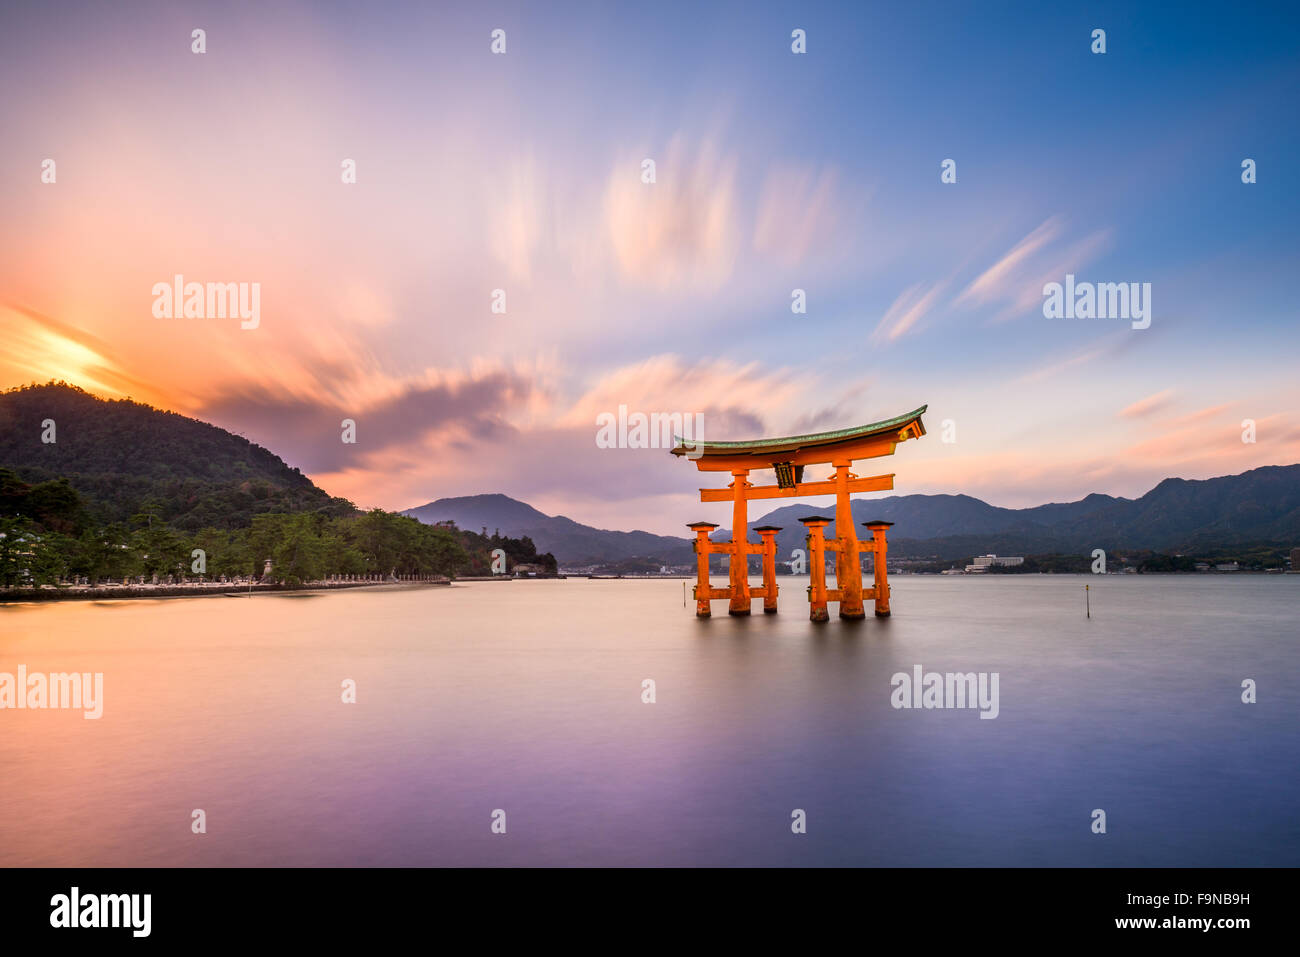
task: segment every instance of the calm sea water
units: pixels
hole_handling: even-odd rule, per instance
[[[800,579],[783,579],[783,613],[696,621],[677,581],[524,581],[416,589],[384,588],[318,594],[0,606],[0,672],[104,672],[104,716],[96,721],[68,711],[0,711],[0,865],[1300,865],[1300,626],[1300,576],[964,577],[895,577],[892,619],[811,626]],[[891,676],[920,664],[928,671],[999,672],[1000,717],[982,721],[973,710],[894,710]],[[1240,703],[1242,679],[1258,681],[1258,704]],[[207,812],[207,834],[190,833],[193,808]],[[1106,810],[1107,834],[1090,832],[1092,809]],[[342,680],[357,681],[357,704],[340,702]],[[807,812],[807,834],[791,833],[792,810]],[[506,835],[490,832],[493,810],[506,811]],[[644,678],[656,681],[657,702],[641,703]],[[1092,585],[1092,620],[1084,619],[1084,583]]]

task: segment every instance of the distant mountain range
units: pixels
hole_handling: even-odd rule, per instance
[[[890,534],[891,554],[898,557],[933,556],[943,561],[988,553],[1010,555],[1089,552],[1092,548],[1150,550],[1167,552],[1252,543],[1300,544],[1300,465],[1262,467],[1241,474],[1204,480],[1166,479],[1137,500],[1093,493],[1076,502],[1048,504],[1024,509],[1000,508],[966,495],[909,495],[854,501],[851,509],[856,523],[878,519],[896,523]],[[777,538],[781,555],[803,543],[804,531],[797,519],[814,513],[835,517],[832,503],[819,509],[796,505],[775,509],[752,523],[783,526]],[[730,540],[730,532],[719,529],[714,540]]]
[[[478,532],[485,528],[489,535],[498,530],[503,535],[515,538],[527,536],[533,540],[539,552],[551,552],[562,563],[572,566],[604,564],[632,558],[649,558],[664,564],[682,564],[693,560],[694,555],[691,542],[684,538],[657,535],[642,531],[617,531],[600,529],[585,525],[563,516],[549,516],[521,501],[497,493],[442,499],[401,512],[428,524],[452,520],[462,529]]]
[[[1003,509],[967,495],[911,495],[852,501],[855,522],[879,519],[896,523],[890,535],[892,556],[953,560],[986,553],[1011,554],[1081,553],[1097,547],[1183,551],[1237,544],[1267,543],[1300,545],[1300,465],[1262,467],[1236,475],[1203,480],[1166,479],[1137,500],[1094,493],[1076,502],[1048,504],[1026,509]],[[668,565],[689,563],[694,557],[688,538],[597,529],[561,516],[550,516],[503,494],[441,499],[403,513],[430,523],[449,519],[472,531],[485,527],[513,537],[530,536],[540,551],[551,551],[564,565],[584,565],[639,557],[657,559]],[[786,505],[754,518],[750,525],[779,525],[778,552],[784,556],[804,544],[804,530],[798,519],[815,513],[835,517],[832,501],[817,506]],[[714,541],[730,541],[730,530],[721,528],[712,535]]]

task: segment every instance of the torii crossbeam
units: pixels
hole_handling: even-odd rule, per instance
[[[864,599],[874,599],[876,616],[890,615],[886,533],[892,522],[864,522],[873,535],[870,541],[859,542],[849,506],[852,492],[892,490],[894,473],[861,478],[850,471],[854,460],[893,454],[899,442],[925,435],[924,406],[904,415],[854,428],[792,437],[746,441],[694,441],[677,437],[672,454],[693,459],[701,472],[730,472],[734,481],[725,489],[700,489],[701,502],[733,501],[732,541],[728,543],[710,543],[709,534],[718,525],[699,521],[688,526],[696,533],[698,581],[695,590],[698,617],[710,617],[710,601],[728,598],[730,615],[749,615],[753,598],[763,597],[765,613],[776,613],[778,587],[775,581],[776,526],[759,526],[760,544],[747,542],[747,504],[750,500],[836,495],[836,539],[826,540],[822,529],[833,520],[815,515],[799,520],[806,526],[810,565],[810,618],[815,621],[828,620],[827,601],[838,601],[840,618],[865,618]],[[709,584],[709,554],[729,555],[729,586],[716,589]],[[751,589],[748,580],[748,555],[763,555],[763,585]],[[863,590],[860,557],[861,552],[874,552],[874,587]],[[829,463],[836,471],[826,480],[803,482],[805,467]],[[777,485],[756,486],[747,481],[750,471],[758,469],[775,469]],[[836,553],[836,588],[825,588],[825,552]]]

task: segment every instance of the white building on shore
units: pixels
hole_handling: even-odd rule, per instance
[[[972,564],[965,566],[965,573],[983,573],[993,566],[1014,566],[1023,564],[1024,557],[1001,557],[991,554],[975,557]]]

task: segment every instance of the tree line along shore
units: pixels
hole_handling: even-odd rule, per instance
[[[0,586],[5,593],[58,586],[178,587],[255,581],[298,588],[308,583],[349,583],[394,580],[428,580],[491,574],[493,551],[504,552],[508,569],[521,564],[535,566],[542,574],[555,574],[556,562],[550,554],[538,555],[533,541],[465,531],[449,524],[427,525],[408,517],[378,509],[362,511],[343,499],[331,499],[313,511],[263,512],[246,516],[246,525],[231,527],[178,528],[168,521],[163,504],[146,501],[125,519],[101,521],[94,507],[63,477],[35,483],[24,481],[13,470],[0,468]]]

